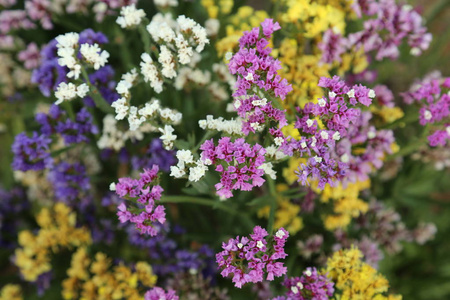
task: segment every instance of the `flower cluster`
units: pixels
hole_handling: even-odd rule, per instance
[[[68,277],[62,283],[62,297],[69,300],[84,297],[88,299],[94,299],[100,297],[105,297],[109,298],[121,296],[130,299],[142,299],[143,289],[147,289],[153,287],[157,280],[157,276],[153,274],[152,267],[147,263],[143,261],[139,261],[132,267],[126,266],[123,262],[115,263],[103,253],[97,252],[94,259],[90,259],[86,247],[80,247],[72,256],[71,265],[67,272]]]
[[[126,177],[120,178],[118,184],[111,184],[111,189],[114,190],[119,197],[129,200],[136,201],[138,208],[129,208],[124,202],[119,205],[117,214],[121,223],[130,222],[135,223],[137,229],[138,229],[143,233],[154,236],[158,233],[153,223],[157,222],[162,225],[166,219],[165,208],[161,205],[156,205],[154,201],[160,200],[163,190],[161,186],[156,184],[153,182],[157,177],[159,168],[156,164],[150,169],[145,169],[138,180]]]
[[[229,137],[222,137],[218,142],[217,147],[214,143],[213,139],[205,141],[199,148],[202,150],[201,159],[204,165],[215,165],[215,171],[221,173],[221,181],[215,185],[218,196],[225,198],[233,197],[232,190],[237,190],[250,191],[253,187],[262,185],[265,181],[262,177],[265,173],[261,167],[265,161],[264,155],[266,151],[261,145],[257,144],[252,146],[245,142],[244,138],[238,138],[233,143]]]
[[[225,277],[233,273],[233,281],[236,287],[240,288],[245,284],[249,282],[261,282],[265,279],[271,281],[276,277],[280,277],[286,273],[287,269],[282,263],[276,260],[283,259],[288,255],[284,251],[284,246],[289,234],[284,228],[280,228],[273,236],[268,237],[269,233],[258,225],[253,230],[253,234],[250,234],[250,238],[244,237],[240,238],[239,236],[235,239],[231,239],[226,243],[222,244],[223,251],[216,254],[216,259],[219,266],[222,270],[221,275]]]
[[[334,295],[334,284],[326,275],[322,275],[318,272],[316,268],[308,267],[303,273],[301,277],[288,278],[282,283],[288,290],[284,296],[277,297],[272,300],[288,300],[286,299],[295,300],[295,299],[302,300],[307,300],[311,299],[318,300],[327,300]]]
[[[428,137],[429,144],[433,147],[440,145],[441,146],[445,146],[450,138],[450,122],[449,118],[450,114],[450,77],[444,78],[440,76],[437,78],[426,78],[423,80],[414,84],[410,91],[403,93],[402,94],[404,101],[409,104],[416,103],[420,104],[419,117],[419,122],[423,127],[429,124],[434,126],[434,131]]]
[[[37,222],[41,229],[35,234],[27,230],[19,232],[19,243],[20,247],[15,250],[15,263],[19,269],[24,279],[31,282],[37,280],[39,276],[51,270],[51,253],[56,252],[60,249],[83,246],[91,243],[91,236],[89,232],[86,228],[80,228],[76,227],[76,214],[70,210],[67,206],[62,203],[57,203],[52,210],[45,208],[40,211],[36,218]]]
[[[12,163],[12,168],[16,170],[24,171],[33,170],[41,170],[49,167],[53,164],[53,160],[49,152],[49,146],[52,140],[48,136],[44,134],[38,135],[38,132],[33,132],[32,136],[28,137],[25,133],[18,134],[15,138],[15,140],[12,146],[12,151],[14,154],[14,159]]]
[[[144,297],[144,300],[178,300],[179,298],[176,294],[174,290],[170,290],[166,292],[165,290],[159,287],[156,287],[152,289],[148,291],[147,291]]]
[[[336,75],[332,78],[326,78],[322,77],[319,82],[319,86],[328,89],[328,95],[319,99],[317,103],[307,103],[303,109],[298,108],[299,115],[295,126],[300,132],[308,134],[310,136],[305,135],[299,140],[288,143],[288,152],[297,151],[302,157],[305,153],[310,156],[307,164],[302,164],[298,173],[298,179],[302,184],[306,184],[310,178],[318,180],[319,184],[319,188],[323,189],[326,183],[333,185],[345,178],[344,176],[348,161],[346,157],[335,157],[334,150],[336,146],[336,142],[347,136],[350,124],[356,123],[361,114],[361,108],[354,107],[358,104],[369,106],[375,96],[375,92],[367,87],[360,85],[349,86]],[[319,124],[319,119],[325,129],[320,129]]]

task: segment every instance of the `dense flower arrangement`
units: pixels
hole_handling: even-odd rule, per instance
[[[449,228],[447,218],[435,213],[444,210],[449,199],[450,135],[450,78],[437,62],[420,71],[413,67],[422,54],[437,53],[447,36],[433,36],[422,10],[395,0],[310,0],[250,1],[249,6],[230,0],[165,0],[143,1],[133,0],[31,1],[0,0],[0,135],[1,147],[0,226],[1,258],[0,299],[140,299],[149,300],[208,299],[323,300],[330,299],[393,300],[408,299],[436,299],[450,295],[447,289],[428,283],[416,283],[415,278],[442,276],[435,282],[448,282],[448,263],[433,263],[442,254],[428,245]],[[421,268],[428,275],[407,273],[424,252],[431,258]],[[448,3],[444,1],[432,9],[431,22]]]

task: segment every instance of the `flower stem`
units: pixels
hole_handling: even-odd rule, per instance
[[[275,212],[277,208],[277,201],[275,183],[269,176],[266,176],[269,188],[269,190],[271,197],[270,196],[271,201],[270,206],[270,210],[268,222],[268,228],[267,230],[269,234],[272,234],[273,230],[274,223],[275,217]]]

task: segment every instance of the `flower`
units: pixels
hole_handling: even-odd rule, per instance
[[[267,231],[259,226],[253,228],[253,234],[250,234],[250,238],[244,237],[240,238],[239,236],[234,239],[230,239],[227,243],[222,243],[223,251],[216,254],[216,259],[219,266],[222,270],[221,274],[224,278],[233,273],[233,281],[236,287],[240,288],[245,284],[249,282],[261,282],[265,279],[271,281],[276,277],[284,275],[287,271],[282,262],[276,260],[283,259],[288,255],[284,251],[284,246],[289,234],[284,228],[280,228],[275,235],[266,238],[268,235]]]
[[[136,8],[135,4],[130,4],[132,5],[122,7],[120,12],[120,16],[117,18],[116,23],[120,25],[123,28],[132,28],[138,25],[142,22],[142,20],[146,15],[143,9],[136,9]]]

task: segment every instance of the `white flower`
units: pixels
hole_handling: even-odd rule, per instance
[[[308,127],[308,128],[312,126],[313,126],[314,122],[313,120],[309,119],[306,121],[306,123]]]
[[[86,96],[89,91],[89,86],[85,83],[80,84],[77,88],[77,90],[76,92],[78,96],[78,97],[83,98]]]
[[[177,159],[184,162],[185,163],[193,163],[193,156],[191,151],[189,150],[178,150],[176,154]]]
[[[129,82],[124,80],[120,80],[116,87],[116,91],[121,95],[126,97],[129,96],[130,93],[129,90],[132,86],[133,85]]]
[[[271,178],[275,180],[276,178],[276,171],[273,170],[273,164],[269,162],[270,163],[264,163],[258,168],[264,170],[265,174],[269,176]]]
[[[299,292],[298,288],[296,286],[292,286],[291,289],[292,293],[294,294],[298,294]]]
[[[249,72],[248,73],[244,78],[248,81],[253,81],[254,80],[253,73]]]
[[[254,100],[252,101],[252,105],[257,106],[263,106],[267,104],[267,100],[268,99],[264,98],[259,100]]]
[[[329,138],[329,135],[327,131],[321,131],[320,134],[323,139],[326,140]]]
[[[356,90],[352,89],[347,93],[348,97],[353,98],[355,97],[355,91]]]
[[[225,56],[225,60],[228,61],[233,57],[233,53],[231,52],[226,52]]]
[[[177,76],[177,74],[175,70],[175,62],[172,54],[168,48],[164,45],[160,45],[160,53],[158,59],[159,63],[161,63],[162,67],[162,68],[161,72],[164,77],[169,78],[173,78]]]
[[[425,120],[431,120],[433,116],[431,112],[429,110],[425,110],[424,115]]]
[[[189,168],[189,173],[190,171],[189,177],[189,181],[197,182],[198,181],[204,176],[208,168],[208,167],[201,163],[201,161],[199,160],[196,167],[193,167]]]
[[[145,82],[149,82],[150,80],[150,86],[154,89],[156,93],[160,93],[162,90],[163,81],[160,79],[158,70],[154,64],[152,59],[148,53],[143,53],[141,56],[142,61],[140,62],[141,72],[144,77]]]
[[[419,56],[421,53],[421,49],[417,47],[413,47],[412,49],[411,47],[410,54],[414,56]]]
[[[277,237],[281,239],[286,235],[284,231],[280,229],[276,232],[275,236],[276,234],[276,238]]]
[[[368,95],[369,98],[375,98],[376,95],[374,90],[370,89]]]
[[[96,43],[92,45],[85,43],[86,44],[82,44],[80,48],[80,52],[87,62],[93,65],[94,69],[97,70],[101,67],[103,67],[107,62],[109,57],[109,53],[105,50],[101,50],[101,48]]]
[[[162,134],[160,137],[160,138],[163,142],[164,145],[167,150],[171,149],[173,145],[173,141],[175,141],[177,137],[178,136],[171,134],[174,132],[174,128],[173,127],[169,125],[165,125],[165,127],[163,128],[159,128],[159,130]]]
[[[312,274],[311,270],[307,269],[304,273],[306,276],[310,277]]]
[[[329,93],[329,97],[331,98],[335,98],[337,94],[331,91]]]
[[[450,126],[448,126],[446,127],[446,131],[448,135],[449,137],[450,135]]]
[[[274,141],[277,146],[281,146],[283,144],[284,140],[282,137],[276,137],[274,140]]]
[[[131,5],[122,7],[120,12],[120,16],[117,18],[116,23],[120,25],[123,28],[130,28],[139,25],[142,21],[142,20],[146,15],[143,9],[136,9],[135,3]]]
[[[258,241],[256,246],[261,249],[265,246],[264,245],[262,241]]]
[[[218,34],[220,26],[220,23],[218,19],[207,19],[205,23],[206,31],[209,37],[210,36],[215,36]]]
[[[54,103],[57,105],[61,104],[62,102],[66,100],[70,100],[74,99],[77,95],[77,87],[74,83],[69,83],[61,82],[57,88],[55,92],[55,96],[58,100]]]
[[[348,163],[349,161],[349,157],[347,153],[343,154],[340,158],[343,163]]]
[[[322,161],[322,157],[316,156],[314,156],[314,159],[316,163],[321,163]]]
[[[115,191],[116,189],[116,184],[113,182],[112,182],[109,187],[110,191]]]
[[[179,168],[180,167],[175,166],[171,166],[170,169],[171,171],[170,176],[177,178],[180,178],[186,174],[184,170]]]
[[[318,105],[321,107],[324,107],[326,104],[326,100],[324,98],[320,98],[318,101]]]
[[[376,131],[374,130],[370,130],[369,132],[368,130],[367,137],[370,139],[372,139],[376,137]]]
[[[116,114],[115,119],[120,120],[124,119],[128,114],[129,107],[126,99],[124,98],[119,98],[118,100],[114,101],[111,105],[115,110]]]
[[[310,145],[312,148],[316,147],[316,144],[317,140],[313,135],[312,140],[312,141]]]
[[[302,143],[301,141],[301,146],[303,149],[307,147],[307,144],[304,140]]]
[[[333,134],[332,138],[337,141],[340,140],[341,136],[340,137],[340,133],[341,132],[337,131]]]
[[[176,0],[154,0],[154,4],[157,6],[162,7],[164,8],[169,6],[174,7],[178,5],[178,1]]]
[[[78,44],[79,37],[78,33],[72,32],[62,35],[58,35],[60,36],[56,37],[57,44],[57,48],[72,48]]]

